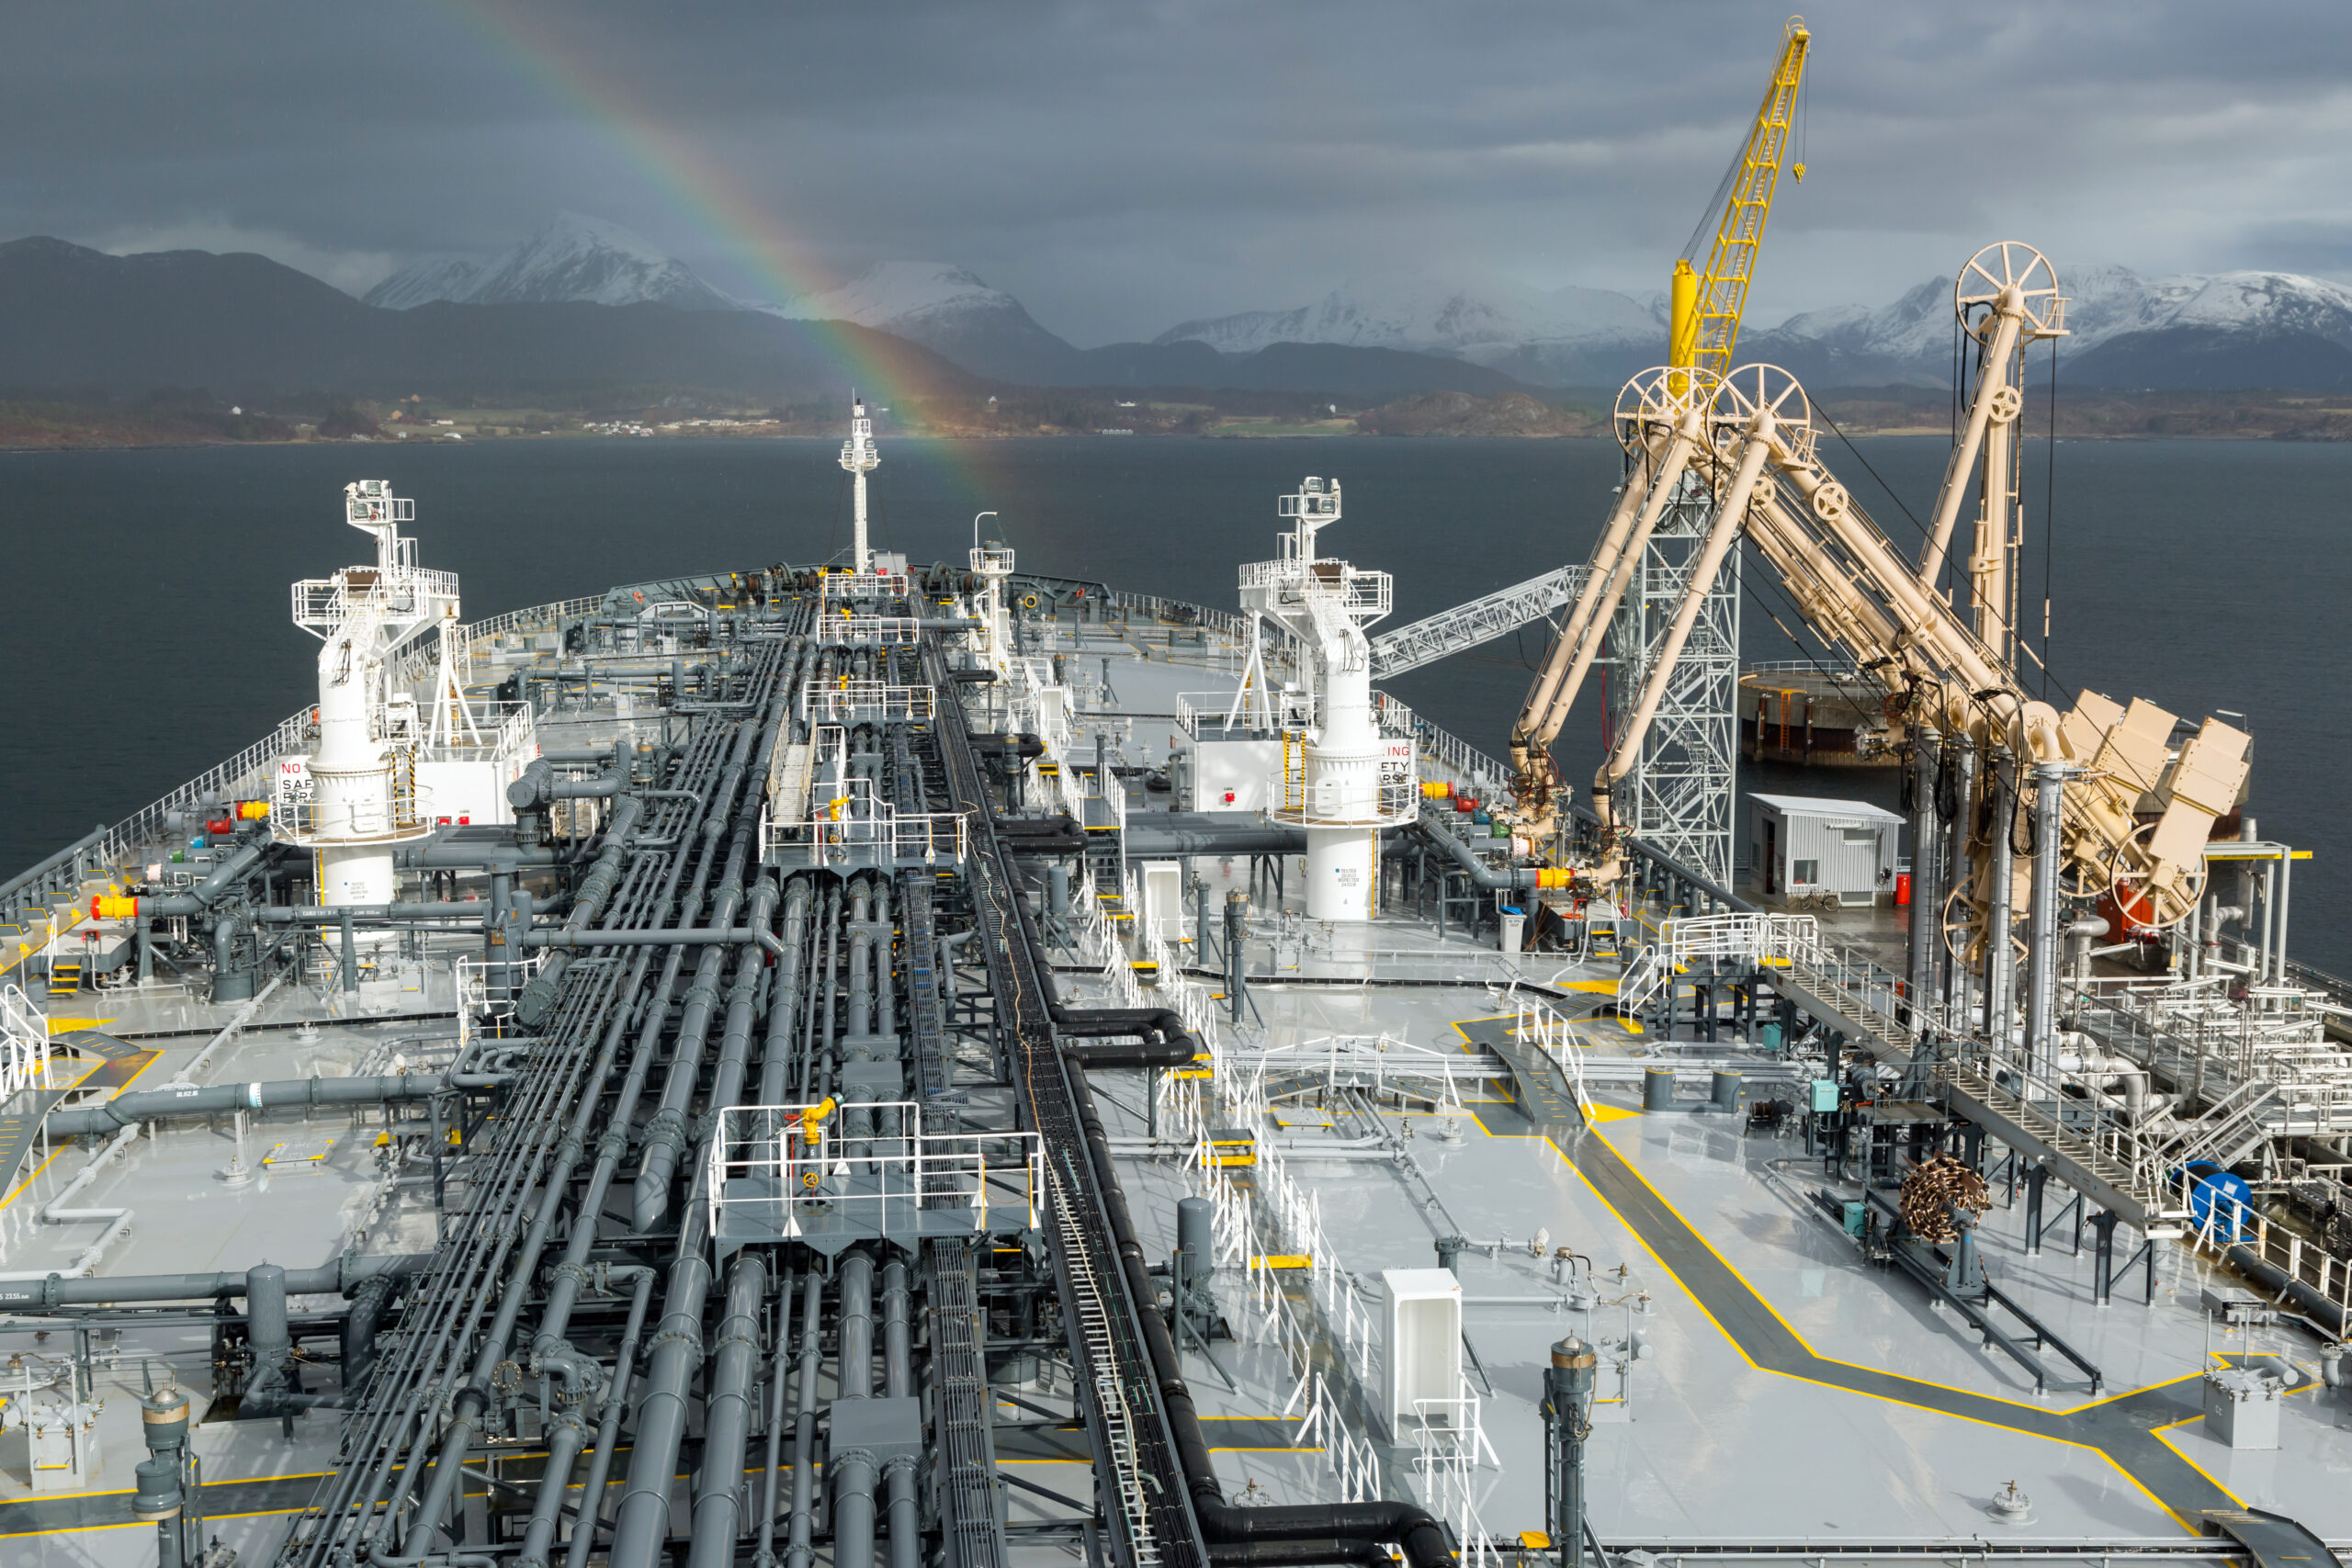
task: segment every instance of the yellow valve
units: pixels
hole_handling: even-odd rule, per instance
[[[137,917],[137,897],[115,895],[102,895],[94,898],[92,906],[92,918],[97,919],[131,919]]]
[[[237,803],[236,816],[243,820],[265,820],[270,814],[270,803],[266,800],[254,800]]]
[[[814,1141],[822,1122],[839,1108],[837,1099],[830,1097],[819,1104],[802,1108],[800,1114],[804,1140]]]

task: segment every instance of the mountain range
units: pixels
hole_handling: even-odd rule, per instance
[[[1466,374],[1458,384],[1403,385],[1427,367],[1361,390],[1455,390],[1493,395],[1506,387],[1468,378],[1473,367],[1531,388],[1611,388],[1664,357],[1664,301],[1581,287],[1542,291],[1506,279],[1378,275],[1347,283],[1309,305],[1187,321],[1143,344],[1080,351],[1040,325],[1016,298],[949,263],[884,263],[842,288],[773,308],[788,317],[851,321],[921,344],[979,376],[1035,385],[1232,385],[1235,367],[1285,345],[1335,355],[1323,366],[1368,373],[1379,355],[1455,360]],[[2148,277],[2110,264],[2058,269],[2069,299],[2060,374],[2074,386],[2125,389],[2352,388],[2352,288],[2308,276],[2267,270]],[[1884,307],[1849,306],[1809,311],[1742,333],[1738,358],[1775,363],[1819,387],[1948,385],[1954,328],[1951,278],[1924,281]]]
[[[918,344],[850,324],[794,321],[737,310],[683,310],[656,303],[600,304],[558,299],[477,305],[435,301],[400,310],[374,307],[262,255],[181,251],[116,256],[49,237],[0,243],[0,391],[132,396],[163,388],[201,389],[246,400],[268,394],[602,397],[680,386],[763,399],[839,390],[843,346],[909,391],[970,391],[976,378]]]
[[[0,388],[124,390],[172,385],[371,393],[420,383],[446,392],[636,387],[656,382],[773,398],[840,390],[843,342],[908,393],[1011,386],[1323,392],[1363,400],[1452,391],[1490,398],[1539,388],[1610,388],[1663,357],[1663,302],[1580,287],[1544,291],[1492,276],[1372,275],[1347,282],[1310,304],[1186,321],[1148,341],[1080,349],[1040,324],[1017,298],[952,263],[885,261],[840,287],[769,305],[734,299],[643,239],[604,220],[566,213],[531,238],[496,254],[433,256],[400,270],[357,299],[260,255],[175,252],[115,256],[45,237],[0,245]],[[2058,268],[2070,299],[2061,375],[2075,386],[2125,389],[2352,389],[2352,288],[2274,270],[2147,277],[2118,265]],[[1884,306],[1820,309],[1742,333],[1738,358],[1779,364],[1816,388],[1946,385],[1952,355],[1951,282],[1929,279]]]
[[[468,304],[584,302],[607,305],[656,304],[687,310],[738,310],[741,303],[708,286],[686,266],[621,226],[600,219],[564,211],[537,235],[492,257],[435,256],[424,258],[382,280],[362,297],[363,304],[401,310],[436,301]]]

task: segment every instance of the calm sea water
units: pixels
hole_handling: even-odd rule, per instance
[[[355,560],[363,539],[340,522],[340,487],[353,478],[385,478],[417,502],[422,560],[460,573],[469,617],[663,574],[822,558],[847,541],[844,482],[833,443],[618,441],[0,454],[0,520],[8,546],[10,680],[0,685],[0,870],[15,871],[99,822],[115,820],[259,737],[314,694],[314,643],[288,621],[287,583]],[[2255,809],[2265,831],[2316,852],[2296,881],[2294,952],[2324,966],[2352,973],[2352,739],[2341,627],[2352,581],[2352,446],[2185,442],[2062,445],[2055,464],[2051,662],[2061,679],[2191,714],[2241,712],[2256,737]],[[1584,556],[1608,504],[1619,461],[1611,443],[1327,438],[1321,440],[888,442],[876,482],[877,541],[919,559],[962,558],[978,510],[1030,569],[1230,606],[1237,564],[1272,554],[1275,499],[1311,471],[1344,481],[1345,522],[1325,536],[1335,552],[1396,574],[1396,625]],[[1543,641],[1540,630],[1389,682],[1397,695],[1467,739],[1499,752]],[[1945,465],[1943,440],[1863,441],[1860,453],[1913,511],[1924,514]],[[1796,657],[1761,606],[1792,619],[1752,559],[1744,632],[1750,658]],[[1899,542],[1918,536],[1849,451],[1829,460]],[[1559,750],[1571,779],[1589,779],[1598,750],[1597,705],[1588,698]],[[1777,787],[1885,797],[1884,780],[1774,774]],[[2034,544],[2025,596],[2040,599],[2042,448],[2028,457]]]

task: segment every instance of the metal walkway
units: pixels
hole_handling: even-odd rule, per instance
[[[1009,854],[996,834],[959,705],[948,702],[940,708],[941,749],[955,806],[972,817],[972,855],[967,866],[984,956],[1017,1094],[1044,1145],[1052,1208],[1046,1227],[1077,1385],[1089,1393],[1083,1405],[1096,1459],[1098,1492],[1111,1528],[1104,1530],[1123,1568],[1205,1568],[1206,1554],[1158,1393],[1159,1382],[1141,1336],[1138,1314],[1150,1306],[1132,1302],[1077,1115],[1075,1095],[1054,1035],[1038,976],[1041,958],[1031,951],[1014,901],[1023,896]],[[949,679],[935,633],[924,633],[925,678],[944,687]]]

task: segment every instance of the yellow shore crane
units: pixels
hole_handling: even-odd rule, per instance
[[[1728,372],[1758,251],[1793,130],[1811,34],[1800,16],[1786,23],[1770,83],[1749,130],[1673,270],[1669,292],[1669,367],[1702,369],[1717,380]],[[1570,617],[1555,638],[1514,728],[1510,750],[1518,819],[1537,838],[1548,837],[1555,824],[1554,770],[1548,749],[1564,724],[1636,558],[1603,559],[1597,555]],[[1695,273],[1690,261],[1712,230],[1713,238],[1704,276]],[[1651,476],[1629,474],[1625,494],[1643,489]],[[1687,391],[1686,378],[1675,376],[1670,388],[1678,397]],[[1791,172],[1801,183],[1806,167],[1797,162]]]
[[[1794,129],[1810,36],[1801,16],[1788,20],[1770,82],[1749,131],[1673,269],[1669,288],[1669,367],[1706,368],[1719,377],[1729,372],[1758,254]],[[1692,263],[1712,225],[1713,233],[1705,273],[1695,273]],[[1807,167],[1800,161],[1790,171],[1801,184]]]

